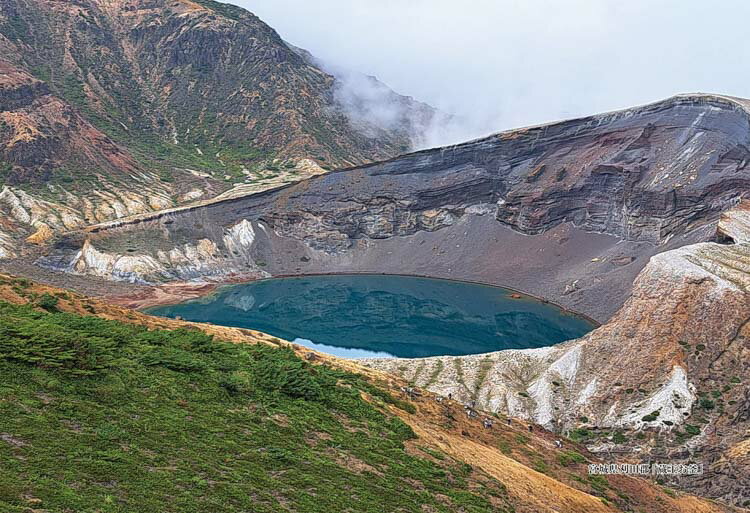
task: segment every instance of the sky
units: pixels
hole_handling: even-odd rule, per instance
[[[376,76],[397,92],[408,95],[462,118],[465,126],[454,138],[469,139],[497,131],[638,105],[686,92],[711,92],[750,97],[750,39],[747,35],[750,1],[742,0],[462,0],[230,0],[258,15],[286,40],[309,51],[328,64]]]

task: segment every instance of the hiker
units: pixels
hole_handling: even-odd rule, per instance
[[[555,445],[558,449],[561,449],[562,447],[562,441],[558,439],[554,441]]]
[[[452,393],[449,393],[448,395],[448,399],[451,400],[452,400]]]
[[[528,428],[529,432],[533,432],[533,425],[529,425]]]
[[[512,422],[510,417],[508,417],[507,420],[507,424],[510,425],[511,425],[511,421]]]
[[[436,400],[438,403],[442,403],[443,399],[443,397],[439,395],[437,397],[436,395]]]
[[[474,409],[476,406],[476,402],[475,400],[471,400],[469,404],[472,409]]]
[[[485,429],[491,429],[493,425],[493,421],[491,419],[487,418],[485,418],[483,422],[483,425]]]

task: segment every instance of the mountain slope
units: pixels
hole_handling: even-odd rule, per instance
[[[435,113],[430,107],[394,93],[390,101],[398,102],[400,111],[412,113],[387,127],[348,117],[349,107],[336,99],[339,82],[284,42],[275,31],[244,9],[206,0],[78,0],[70,3],[47,0],[0,0],[0,183],[9,186],[0,207],[26,228],[14,231],[15,236],[28,236],[43,225],[54,230],[140,213],[218,194],[237,183],[250,183],[257,187],[277,176],[284,183],[327,169],[390,157],[407,150]],[[12,203],[19,204],[19,190],[32,195],[39,215],[14,215]],[[58,208],[79,211],[75,216],[57,214]],[[33,201],[20,200],[28,214]]]
[[[181,1],[85,0],[71,3],[40,0],[3,0],[1,33],[6,36],[4,58],[44,80],[54,92],[125,143],[165,145],[168,152],[194,151],[193,144],[209,155],[225,151],[224,160],[253,161],[259,157],[318,156],[334,165],[351,164],[390,156],[408,149],[416,127],[403,126],[391,132],[376,131],[369,137],[351,129],[348,121],[332,100],[336,80],[292,49],[269,27],[252,14],[234,6],[208,1]],[[433,112],[428,106],[412,102],[404,107],[423,111],[426,118]]]
[[[399,391],[404,383],[343,360],[333,359],[255,332],[155,318],[73,294],[0,275],[0,383],[5,400],[0,403],[0,504],[4,511],[202,511],[307,512],[348,511],[568,513],[634,511],[649,513],[719,513],[733,509],[657,486],[647,480],[621,476],[588,476],[586,463],[597,460],[572,441],[564,440],[564,450],[554,448],[556,436],[537,427],[532,433],[516,420],[496,419],[493,429],[483,429],[480,417],[467,418],[460,404],[425,393],[409,396]]]

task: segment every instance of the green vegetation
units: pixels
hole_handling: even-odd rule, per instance
[[[708,410],[712,410],[715,406],[715,402],[713,400],[709,399],[706,397],[702,397],[699,401],[699,406],[704,409]]]
[[[418,380],[425,368],[426,364],[423,362],[419,364],[412,377],[409,381],[410,385],[415,386]]]
[[[88,116],[97,127],[113,139],[125,145],[139,162],[150,169],[156,170],[161,180],[167,182],[172,181],[172,174],[175,167],[195,170],[206,173],[213,174],[218,178],[229,176],[231,180],[243,180],[247,177],[242,170],[256,171],[262,168],[264,162],[272,158],[272,154],[247,144],[218,144],[202,135],[203,130],[198,130],[197,126],[205,126],[207,133],[217,133],[220,129],[210,120],[204,120],[202,124],[196,120],[187,122],[195,123],[195,132],[199,135],[194,135],[188,140],[176,144],[163,140],[159,135],[148,130],[126,129],[115,120],[123,119],[123,114],[113,107],[108,110],[108,116],[104,117],[94,112],[88,112]]]
[[[350,511],[365,512],[399,511],[472,512],[502,511],[507,499],[503,486],[487,476],[468,482],[475,469],[442,455],[420,457],[406,452],[404,443],[415,437],[411,429],[397,417],[384,412],[386,402],[413,411],[413,405],[398,400],[363,377],[302,361],[290,350],[261,345],[228,344],[193,330],[151,331],[136,325],[0,303],[0,511],[12,513],[31,510],[91,512],[204,512],[251,511],[258,513],[283,511],[314,512]]]
[[[677,444],[681,444],[691,438],[700,434],[701,430],[698,426],[693,425],[689,424],[685,424],[684,431],[675,431],[675,441]]]
[[[48,311],[56,311],[59,298],[52,295],[48,293],[44,293],[37,301],[36,304],[41,308]]]
[[[532,464],[532,468],[536,471],[541,473],[546,474],[549,472],[549,466],[539,457],[535,457]]]
[[[577,428],[570,432],[568,437],[572,440],[576,442],[584,442],[593,436],[593,435],[590,431],[584,428]]]
[[[247,14],[246,10],[230,4],[226,4],[210,0],[193,0],[197,3],[227,18],[237,21],[241,19],[243,15]]]
[[[74,105],[101,131],[128,149],[143,166],[156,172],[163,182],[172,182],[174,168],[186,168],[212,174],[218,179],[228,176],[227,181],[246,179],[245,170],[258,170],[273,156],[270,152],[262,150],[247,143],[235,142],[228,144],[214,141],[214,134],[222,132],[215,113],[209,112],[200,117],[198,112],[185,112],[177,124],[190,126],[192,130],[190,137],[184,136],[178,145],[164,139],[163,135],[156,132],[148,125],[131,124],[132,114],[149,105],[150,101],[141,95],[137,87],[128,87],[122,84],[108,84],[112,100],[103,99],[104,112],[93,108],[84,90],[84,84],[77,75],[68,74],[56,81],[52,80],[52,85],[61,96]],[[91,173],[85,170],[77,170],[74,174],[76,183],[83,181],[83,176]],[[239,8],[214,2],[206,2],[230,10]],[[45,70],[37,70],[43,75]],[[89,188],[94,184],[86,183]]]
[[[488,356],[482,360],[474,385],[471,395],[472,400],[477,400],[481,388],[494,362],[493,363],[492,359]]]
[[[430,376],[426,385],[425,384],[425,388],[428,388],[437,382],[438,377],[440,376],[444,368],[443,360],[438,360],[433,371]]]
[[[26,41],[30,35],[30,27],[24,18],[14,13],[11,15],[6,17],[5,21],[0,26],[0,33],[12,40]]]
[[[87,105],[88,100],[84,90],[83,82],[74,74],[66,74],[62,82],[62,93],[65,99],[71,103],[79,107],[83,107]]]
[[[644,416],[643,416],[641,420],[645,422],[652,422],[658,419],[660,412],[660,410],[656,410],[652,412]]]
[[[463,367],[461,361],[461,359],[457,358],[453,358],[453,362],[457,377],[457,380],[459,384],[466,388],[468,388],[466,385],[463,372]]]
[[[12,164],[11,163],[6,161],[0,160],[0,181],[5,181],[13,170]]]
[[[618,430],[612,434],[612,439],[613,443],[617,444],[621,444],[626,443],[628,439],[627,438],[622,431]]]
[[[164,182],[170,183],[174,182],[174,176],[172,171],[166,169],[162,169],[159,173],[159,179]]]
[[[580,463],[584,463],[588,460],[583,455],[577,452],[572,450],[567,450],[569,451],[564,451],[558,454],[557,458],[560,464],[564,466],[569,466]]]
[[[588,480],[594,491],[600,494],[604,495],[609,487],[609,484],[606,477],[602,475],[589,475]]]

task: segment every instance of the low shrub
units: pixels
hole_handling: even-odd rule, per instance
[[[561,453],[557,456],[558,461],[561,465],[565,466],[569,466],[580,463],[584,463],[588,460],[583,455],[577,452],[572,450],[568,450]]]
[[[36,305],[41,308],[50,312],[57,311],[57,306],[60,299],[48,293],[44,293],[36,302]]]
[[[588,430],[584,428],[578,428],[571,431],[568,436],[572,440],[578,442],[582,442],[592,437],[592,433]]]

